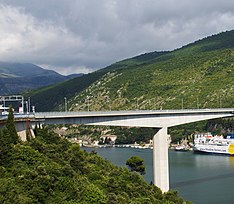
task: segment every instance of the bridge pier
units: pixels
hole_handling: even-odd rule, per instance
[[[16,126],[17,133],[21,141],[27,141],[27,137],[34,138],[35,138],[35,136],[31,125],[29,121],[23,121],[15,123],[15,128]]]
[[[153,139],[153,170],[154,180],[154,184],[162,190],[162,192],[167,192],[169,189],[169,173],[168,154],[168,140],[167,127],[164,127],[160,129],[159,130],[154,136]]]

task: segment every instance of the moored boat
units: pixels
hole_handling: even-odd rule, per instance
[[[231,133],[227,135],[227,138],[223,138],[223,136],[213,136],[209,133],[205,133],[207,134],[199,134],[201,135],[196,134],[194,139],[194,143],[193,150],[195,153],[217,154],[225,155],[234,156],[234,133]]]
[[[188,146],[183,145],[179,145],[175,147],[175,151],[183,151],[184,152],[185,151],[189,151],[190,149],[190,147]]]

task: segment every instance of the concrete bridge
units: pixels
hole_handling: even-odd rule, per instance
[[[160,188],[163,192],[167,192],[169,189],[169,177],[168,154],[168,127],[205,120],[227,117],[234,117],[234,108],[229,108],[227,109],[196,109],[188,110],[190,109],[178,110],[149,110],[127,111],[94,112],[40,112],[32,114],[22,115],[15,115],[16,124],[22,129],[22,121],[30,121],[30,123],[57,124],[74,124],[97,125],[116,126],[139,127],[152,127],[158,129],[157,133],[153,136],[153,162],[154,180],[154,184]]]

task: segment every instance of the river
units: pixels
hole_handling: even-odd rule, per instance
[[[170,181],[170,189],[177,190],[180,196],[187,200],[191,201],[196,204],[229,204],[234,203],[234,157],[222,156],[193,154],[193,152],[177,152],[173,150],[169,150]],[[126,160],[132,156],[139,156],[144,159],[146,168],[146,173],[144,177],[147,182],[153,181],[152,149],[119,148],[95,148],[95,151],[102,157],[119,166],[126,166],[125,164]],[[94,148],[86,148],[87,151],[92,151]]]

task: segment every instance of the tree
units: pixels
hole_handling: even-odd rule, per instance
[[[143,175],[144,173],[145,175],[145,168],[144,161],[141,157],[137,156],[133,156],[131,157],[126,161],[126,165],[128,165],[131,170],[131,171],[135,171],[138,172]]]
[[[7,134],[8,136],[7,141],[11,144],[17,144],[19,142],[19,138],[17,132],[17,131],[14,124],[14,119],[13,108],[10,106],[9,110],[8,119],[7,119],[5,127],[3,131],[3,134]]]
[[[0,164],[7,164],[8,162],[9,153],[13,145],[17,144],[19,142],[19,138],[14,124],[14,119],[13,110],[11,106],[9,109],[8,119],[7,119],[5,127],[1,130],[0,135]]]

